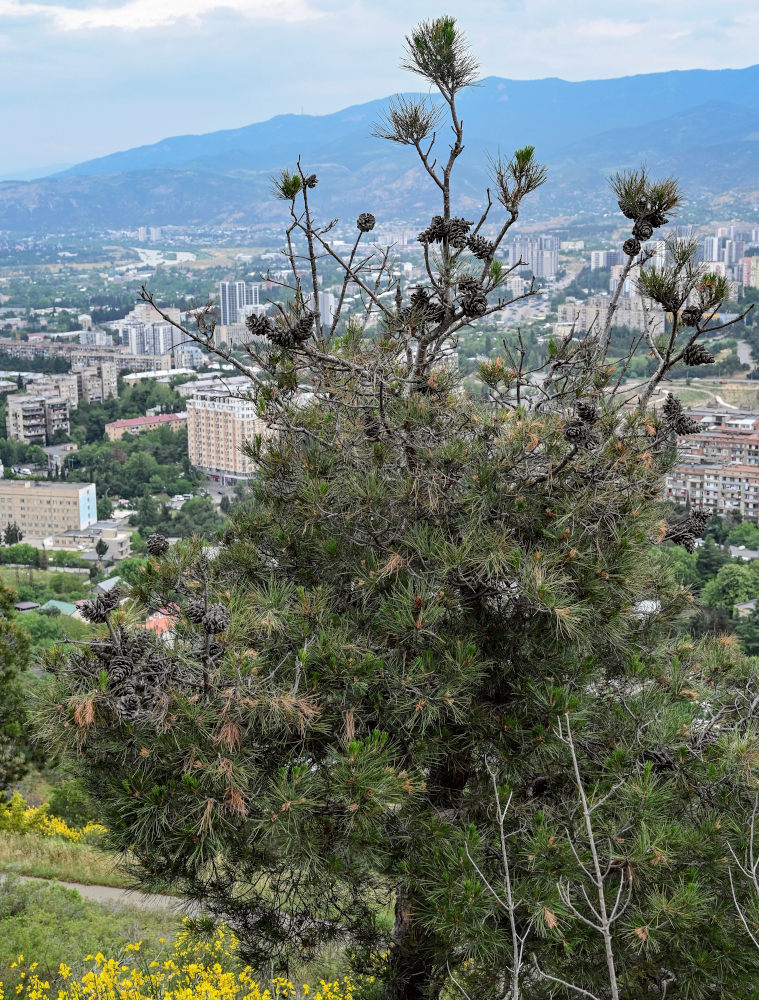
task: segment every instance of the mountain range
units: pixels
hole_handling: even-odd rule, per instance
[[[89,231],[150,225],[235,226],[266,222],[282,213],[270,193],[270,177],[284,166],[292,168],[300,154],[306,169],[319,175],[319,207],[326,215],[370,211],[384,218],[420,218],[435,206],[435,190],[409,150],[371,136],[372,126],[388,103],[383,98],[322,116],[282,115],[238,129],[167,138],[157,143],[93,159],[44,179],[0,182],[0,230],[22,233]],[[646,163],[653,174],[677,174],[690,198],[712,198],[734,191],[759,191],[759,67],[736,70],[689,70],[580,82],[551,79],[519,81],[490,76],[459,98],[467,145],[458,169],[456,211],[471,212],[481,203],[488,176],[488,153],[509,155],[518,146],[533,144],[538,158],[549,166],[551,177],[531,206],[536,215],[610,210],[613,206],[605,179],[611,171]]]

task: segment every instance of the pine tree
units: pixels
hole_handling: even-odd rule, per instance
[[[727,288],[676,245],[667,268],[651,269],[642,242],[665,224],[681,198],[676,184],[635,170],[612,179],[621,211],[632,222],[624,271],[674,316],[666,335],[649,333],[655,373],[635,390],[621,384],[626,364],[606,359],[616,299],[601,324],[551,344],[540,371],[525,370],[523,344],[479,367],[487,397],[467,397],[452,359],[452,344],[481,319],[511,303],[498,250],[529,196],[547,180],[530,145],[492,163],[493,185],[477,221],[454,215],[453,170],[465,144],[456,96],[476,79],[477,66],[451,17],[422,23],[408,38],[405,64],[439,92],[440,101],[397,97],[375,132],[416,151],[442,208],[419,234],[428,279],[407,289],[394,277],[392,251],[371,241],[377,220],[369,210],[358,216],[351,257],[343,262],[313,212],[317,177],[301,165],[281,172],[273,186],[289,215],[284,251],[291,268],[290,302],[249,321],[251,365],[214,344],[210,304],[184,333],[242,371],[269,431],[246,446],[260,469],[247,500],[235,506],[218,551],[194,539],[173,545],[152,534],[146,571],[132,593],[143,612],[176,608],[175,639],[171,647],[132,625],[134,611],[111,594],[91,601],[83,612],[100,630],[98,641],[47,661],[55,676],[38,717],[52,745],[67,752],[142,887],[184,893],[233,925],[251,962],[285,967],[330,942],[346,943],[354,969],[374,974],[387,998],[429,1000],[445,995],[549,997],[560,980],[597,997],[749,996],[759,965],[730,897],[724,830],[741,826],[757,781],[756,670],[728,638],[691,642],[680,629],[694,602],[651,548],[667,538],[691,551],[707,520],[699,510],[669,525],[661,490],[678,435],[698,431],[673,395],[655,412],[649,402],[701,333]],[[342,267],[340,307],[331,319],[319,313],[320,261]],[[366,313],[342,315],[348,289],[364,295]]]
[[[14,522],[8,522],[4,533],[3,534],[3,540],[6,545],[14,545],[20,543],[24,536],[15,520]]]

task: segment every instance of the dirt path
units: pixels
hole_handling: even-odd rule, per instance
[[[715,392],[713,394],[719,404],[729,409],[736,410],[740,408],[735,405],[727,403],[722,397]]]
[[[99,885],[91,885],[32,876],[13,876],[32,883],[56,885],[75,890],[84,898],[100,903],[113,903],[125,906],[154,910],[165,910],[184,914],[193,915],[199,912],[197,905],[178,897],[163,895],[146,894],[138,891]],[[7,877],[2,875],[0,881]]]

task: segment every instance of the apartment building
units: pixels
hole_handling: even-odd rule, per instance
[[[227,326],[245,321],[246,309],[259,306],[259,285],[239,281],[231,282],[222,280],[219,284],[218,300],[219,318],[220,325]]]
[[[70,429],[69,420],[69,403],[59,397],[34,396],[27,394],[14,394],[7,397],[6,428],[8,438],[22,441],[28,444],[46,445],[51,443],[56,431],[61,430],[68,434]]]
[[[105,425],[105,433],[107,438],[112,441],[121,439],[125,434],[136,434],[166,426],[175,431],[183,429],[187,426],[187,411],[170,414],[160,414],[117,420]]]
[[[96,365],[101,362],[113,363],[119,371],[135,372],[150,371],[167,371],[172,369],[171,355],[158,354],[130,354],[128,346],[96,347],[39,339],[20,341],[0,337],[0,354],[11,357],[32,360],[57,357],[64,358],[73,366],[86,367]]]
[[[254,463],[242,450],[243,443],[250,440],[258,433],[267,433],[268,429],[257,415],[255,404],[251,401],[233,396],[225,388],[210,388],[195,392],[187,401],[188,450],[191,464],[200,469],[220,483],[227,484],[250,479],[255,469]]]
[[[35,379],[27,388],[37,397],[58,397],[66,401],[70,407],[77,407],[80,397],[76,375],[71,374],[54,374]]]
[[[714,512],[738,511],[745,519],[759,520],[759,467],[751,465],[734,465],[726,466],[705,464],[691,465],[681,464],[672,470],[666,477],[667,498],[678,503],[690,503]]]
[[[114,362],[100,361],[93,365],[87,366],[73,366],[72,375],[76,378],[79,397],[91,403],[101,403],[109,398],[116,398],[118,394],[118,367]]]
[[[0,480],[0,525],[16,522],[26,539],[46,539],[52,535],[70,529],[83,529],[97,522],[96,499],[96,487],[94,483],[81,483],[32,480]]]
[[[102,540],[107,546],[107,551],[103,558],[107,560],[120,561],[131,554],[131,534],[115,521],[101,521],[87,527],[78,528],[74,527],[52,533],[50,540],[51,548],[87,552],[94,551],[96,543]]]
[[[759,467],[759,432],[755,429],[731,428],[727,427],[719,428],[715,427],[690,436],[678,437],[678,460],[683,465],[711,464],[725,466],[737,465]],[[752,423],[759,424],[759,420]]]
[[[639,295],[619,298],[613,322],[615,326],[624,327],[635,332],[642,332],[649,330],[660,332],[664,329],[665,314],[661,307],[650,300],[643,300]],[[604,323],[612,296],[598,293],[581,302],[570,299],[558,306],[558,317],[557,326],[568,328],[573,324],[578,333],[589,330],[592,326],[595,330]]]

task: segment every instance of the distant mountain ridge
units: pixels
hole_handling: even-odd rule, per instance
[[[382,98],[323,116],[283,115],[234,130],[174,137],[85,162],[58,174],[30,182],[0,183],[0,231],[29,232],[121,228],[141,224],[246,225],[269,218],[277,211],[269,192],[271,174],[283,166],[293,166],[298,156],[320,176],[320,205],[327,212],[370,210],[395,218],[425,213],[433,203],[434,192],[409,151],[370,136],[371,127],[388,103]],[[535,144],[539,158],[551,167],[551,178],[534,206],[540,212],[602,205],[609,201],[604,179],[609,171],[645,161],[654,172],[677,173],[690,193],[715,196],[732,189],[759,187],[759,67],[743,69],[677,71],[574,83],[553,78],[521,82],[491,76],[460,96],[467,148],[461,159],[459,198],[461,211],[479,205],[487,175],[487,153],[506,152],[526,143]]]

